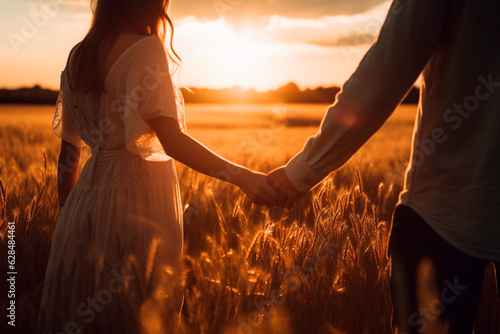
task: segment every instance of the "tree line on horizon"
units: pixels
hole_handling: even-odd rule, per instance
[[[235,87],[223,89],[193,88],[189,90],[185,88],[181,88],[186,103],[323,103],[328,104],[334,102],[336,95],[340,92],[340,88],[335,86],[301,90],[295,83],[289,83],[277,89],[264,92],[258,92],[253,89],[246,90],[239,87]],[[58,91],[45,88],[37,85],[31,87],[25,87],[17,89],[0,89],[0,103],[7,104],[55,104],[58,96]],[[403,102],[413,104],[418,103],[419,95],[419,88],[413,87]]]

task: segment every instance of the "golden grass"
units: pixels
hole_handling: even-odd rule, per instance
[[[197,173],[179,164],[178,171],[185,211],[185,302],[181,331],[190,333],[391,333],[391,306],[389,290],[390,263],[386,256],[386,246],[391,216],[403,181],[403,175],[409,155],[415,106],[405,106],[399,108],[380,132],[365,145],[346,166],[331,175],[304,197],[292,213],[280,208],[268,209],[251,204],[240,190]],[[0,191],[0,207],[2,248],[1,280],[5,280],[5,231],[7,221],[16,221],[16,257],[18,272],[17,288],[19,293],[17,315],[19,332],[35,332],[36,318],[53,229],[58,213],[56,183],[56,165],[59,142],[50,129],[52,107],[26,107],[22,115],[20,107],[1,107],[0,112]],[[301,149],[306,139],[315,133],[325,105],[229,106],[187,105],[188,132],[221,155],[252,168],[266,172],[284,163]],[[148,302],[128,320],[137,318],[145,333],[155,333],[161,326],[161,312],[154,302]],[[475,333],[489,333],[498,328],[498,321],[485,316]],[[113,318],[122,315],[102,314],[95,326],[114,328]],[[490,298],[488,307],[498,307]],[[84,162],[89,153],[87,149],[83,157]]]

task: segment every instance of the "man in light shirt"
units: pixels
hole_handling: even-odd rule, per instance
[[[287,206],[292,207],[294,202],[334,170],[340,168],[382,125],[400,103],[422,72],[421,94],[413,137],[412,152],[399,202],[394,214],[389,249],[392,259],[392,297],[394,308],[394,323],[401,333],[419,333],[425,330],[432,318],[422,312],[430,305],[418,305],[417,286],[418,267],[424,258],[430,259],[435,266],[439,295],[438,314],[450,327],[450,333],[472,333],[486,265],[491,261],[500,262],[500,0],[395,0],[377,39],[343,87],[334,104],[328,108],[318,132],[288,164],[270,173],[267,180],[274,188],[287,197]]]

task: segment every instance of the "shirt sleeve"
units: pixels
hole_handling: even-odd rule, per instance
[[[362,59],[356,70],[344,85],[334,104],[328,108],[316,135],[308,139],[303,150],[290,160],[284,170],[294,186],[301,191],[307,191],[317,184],[332,171],[341,167],[383,124],[411,88],[435,50],[441,41],[451,0],[394,0],[376,41]]]
[[[181,92],[176,88],[171,79],[166,52],[160,40],[154,37],[149,37],[149,41],[144,42],[144,47],[136,56],[128,73],[125,85],[125,105],[124,122],[126,146],[129,151],[139,154],[146,160],[167,160],[162,146],[150,124],[151,119],[163,116],[178,120],[181,130],[185,131],[184,110],[184,102]]]
[[[52,124],[52,128],[57,136],[75,146],[80,147],[84,146],[85,144],[79,134],[72,110],[72,105],[69,97],[64,95],[68,93],[66,86],[66,73],[64,70],[61,75],[60,84],[60,89],[56,104],[55,112]]]

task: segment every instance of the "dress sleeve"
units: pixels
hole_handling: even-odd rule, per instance
[[[146,41],[132,63],[127,76],[125,87],[125,105],[124,122],[126,146],[129,151],[139,154],[145,160],[161,161],[170,159],[164,152],[163,148],[149,121],[160,116],[168,117],[177,120],[182,131],[185,131],[184,108],[184,101],[181,93],[174,85],[170,75],[167,56],[163,45],[158,38],[151,37]]]
[[[80,147],[85,145],[79,134],[74,117],[72,114],[71,103],[68,96],[64,96],[67,91],[66,84],[65,71],[63,71],[61,75],[60,87],[60,91],[57,99],[55,113],[52,124],[53,130],[57,136],[75,146]]]

